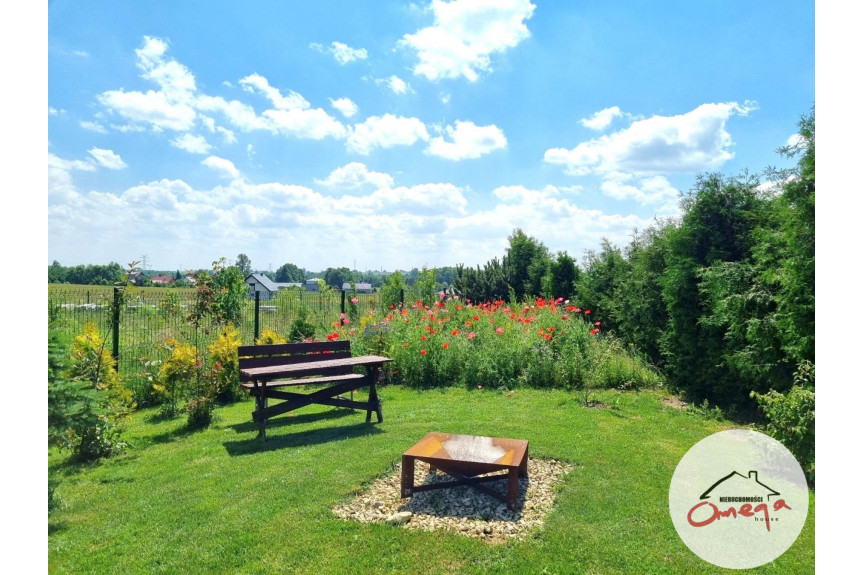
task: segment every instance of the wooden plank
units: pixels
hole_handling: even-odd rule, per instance
[[[350,351],[346,352],[339,351],[327,354],[312,354],[282,355],[265,355],[245,357],[239,357],[239,363],[240,369],[264,367],[279,365],[287,365],[333,359],[347,358],[351,357]]]
[[[238,357],[266,355],[287,355],[300,354],[329,351],[350,351],[350,341],[345,340],[337,341],[297,343],[239,346],[238,351]]]
[[[262,421],[298,408],[317,403],[322,399],[328,398],[362,387],[366,383],[361,381],[354,381],[326,388],[307,395],[301,395],[295,399],[289,400],[282,403],[253,412],[253,421]]]
[[[269,389],[273,388],[303,385],[311,385],[323,383],[342,381],[348,381],[356,379],[361,379],[366,377],[364,374],[354,373],[349,374],[321,377],[310,377],[306,379],[275,380],[260,384]],[[257,387],[253,381],[248,383],[242,383],[241,386],[253,391]]]
[[[240,376],[242,381],[257,380],[268,380],[292,378],[308,375],[317,375],[328,372],[332,374],[332,370],[349,366],[372,366],[392,361],[391,358],[379,356],[359,356],[331,360],[323,359],[307,365],[303,364],[282,365],[254,368],[240,369]]]

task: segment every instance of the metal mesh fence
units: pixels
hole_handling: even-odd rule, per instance
[[[195,292],[191,289],[163,288],[136,288],[120,308],[114,328],[114,288],[107,286],[59,286],[51,284],[49,288],[49,318],[53,327],[70,338],[82,333],[86,324],[94,323],[110,348],[117,353],[118,369],[124,377],[145,378],[155,373],[159,362],[171,354],[164,343],[171,339],[196,345],[204,350],[218,334],[218,328],[205,320],[197,330],[188,318],[194,304]],[[349,311],[350,298],[357,297],[356,306],[361,317],[380,307],[380,294],[321,293],[295,289],[279,291],[272,299],[257,302],[251,297],[244,301],[238,328],[243,344],[250,344],[268,328],[285,338],[294,323],[304,309],[307,322],[315,327],[317,337],[322,338],[339,321],[341,312]],[[114,337],[118,348],[113,350]]]

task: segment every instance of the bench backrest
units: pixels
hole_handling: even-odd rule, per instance
[[[301,363],[325,359],[337,359],[351,356],[350,341],[336,341],[240,346],[238,350],[238,357],[239,369]],[[346,366],[322,371],[321,375],[344,375],[352,372],[351,366]]]

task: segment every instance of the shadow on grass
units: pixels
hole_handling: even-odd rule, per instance
[[[364,419],[360,422],[348,425],[301,431],[285,435],[268,435],[266,441],[253,437],[245,440],[231,441],[224,442],[226,450],[230,456],[239,456],[265,452],[286,448],[306,446],[339,441],[347,439],[383,433],[374,423],[365,423]]]
[[[48,535],[51,535],[67,528],[67,521],[58,521],[49,519],[48,526]]]
[[[156,435],[152,436],[151,441],[152,444],[168,443],[188,436],[200,432],[205,431],[207,427],[190,427],[187,425],[183,425],[172,430]]]
[[[291,417],[287,414],[280,415],[267,421],[266,429],[277,429],[289,425],[296,425],[341,418],[348,416],[362,417],[364,419],[365,411],[356,411],[351,409],[337,408],[321,412],[300,414]],[[259,428],[259,423],[250,420],[250,421],[230,426],[235,432],[240,433],[257,432]],[[372,419],[375,420],[375,414]]]

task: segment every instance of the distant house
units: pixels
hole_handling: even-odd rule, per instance
[[[169,285],[174,283],[174,277],[167,275],[157,275],[150,278],[149,277],[151,284],[156,285]]]
[[[250,297],[253,297],[256,292],[260,293],[260,300],[266,300],[272,299],[279,290],[291,287],[302,287],[301,283],[289,283],[275,282],[271,280],[265,275],[258,273],[253,273],[247,276],[244,283],[247,285],[250,291]]]
[[[318,283],[318,278],[311,278],[306,280],[305,285],[305,290],[311,292],[315,292],[320,291],[320,286]]]
[[[144,284],[146,277],[142,272],[138,271],[133,271],[128,273],[127,279],[129,283],[140,286]]]
[[[366,282],[359,282],[355,284],[357,293],[369,294],[373,293],[373,288],[371,284]],[[344,282],[342,288],[343,291],[348,291],[352,290],[350,282]]]

